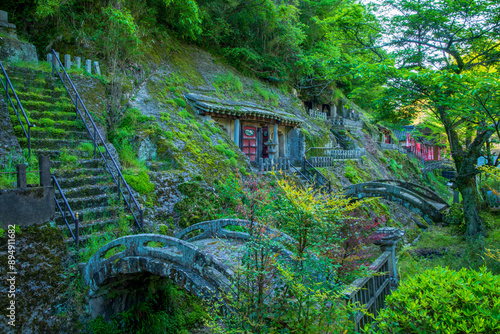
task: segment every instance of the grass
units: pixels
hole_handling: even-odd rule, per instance
[[[402,250],[400,253],[398,264],[398,270],[402,281],[408,278],[416,275],[427,269],[438,267],[447,267],[451,269],[458,270],[465,268],[478,270],[480,267],[485,266],[494,274],[500,274],[500,263],[493,260],[485,256],[485,249],[489,249],[496,250],[500,249],[500,215],[492,215],[487,217],[488,223],[491,227],[486,238],[480,238],[474,241],[465,240],[462,235],[456,235],[450,227],[436,226],[432,226],[422,233],[419,240],[413,245]]]
[[[8,156],[4,157],[0,162],[3,162],[2,173],[10,173],[8,174],[0,174],[0,189],[13,189],[17,188],[17,164],[27,164],[27,184],[39,184],[39,173],[31,172],[38,170],[38,160],[36,157],[32,156],[28,164],[28,157],[27,150],[24,149],[23,156],[16,155],[13,153],[8,154]]]

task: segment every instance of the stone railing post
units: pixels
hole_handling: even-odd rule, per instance
[[[64,65],[67,71],[68,70],[72,67],[70,66],[72,66],[71,57],[69,54],[65,54],[64,57]]]
[[[77,69],[81,69],[81,57],[75,57],[75,66]]]
[[[389,262],[389,267],[392,287],[397,287],[398,283],[398,276],[396,262],[395,251],[397,243],[399,242],[405,233],[404,231],[393,227],[384,227],[378,229],[373,235],[377,237],[380,237],[380,239],[375,241],[374,244],[380,247],[382,252],[387,251],[391,251],[391,258]]]
[[[40,155],[39,158],[39,168],[40,186],[43,187],[47,187],[51,186],[50,164],[50,162],[49,157],[44,155]]]
[[[26,164],[18,164],[17,167],[17,187],[22,189],[27,188],[27,181]]]
[[[90,74],[92,73],[92,63],[90,59],[87,59],[85,65],[85,71]]]

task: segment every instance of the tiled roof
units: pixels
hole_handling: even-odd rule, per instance
[[[298,126],[303,123],[294,115],[283,110],[267,108],[252,102],[246,101],[239,101],[223,100],[216,98],[198,94],[194,94],[186,94],[185,96],[189,103],[201,114],[215,114],[226,115],[236,117],[243,119],[260,118],[278,121],[286,125]]]

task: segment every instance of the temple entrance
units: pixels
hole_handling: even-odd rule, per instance
[[[268,158],[268,146],[264,144],[269,140],[269,127],[243,126],[242,129],[242,150],[249,158],[251,162],[257,162],[261,158]]]
[[[244,126],[242,130],[243,132],[242,139],[242,150],[249,158],[251,162],[253,162],[257,161],[257,146],[258,148],[257,141],[257,128],[253,126]]]

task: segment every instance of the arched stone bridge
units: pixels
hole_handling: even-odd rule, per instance
[[[380,197],[399,204],[420,215],[424,220],[430,224],[442,221],[443,217],[443,212],[450,207],[439,195],[430,189],[417,184],[396,180],[386,179],[352,185],[345,188],[344,191],[345,196],[350,197],[354,200],[372,197]]]
[[[91,257],[84,269],[84,281],[90,288],[89,296],[92,317],[106,313],[106,295],[109,291],[107,285],[121,276],[144,273],[172,279],[176,284],[203,298],[212,298],[223,299],[222,293],[230,288],[230,280],[234,273],[234,269],[238,266],[243,244],[250,239],[250,234],[258,228],[260,233],[279,243],[295,243],[291,237],[281,232],[263,225],[244,220],[234,219],[221,219],[199,223],[191,226],[172,237],[155,234],[143,234],[127,236],[114,240],[101,248]],[[237,226],[245,228],[248,232],[240,232],[228,230],[227,226]],[[284,248],[279,249],[283,257],[292,254]],[[126,303],[122,299],[119,304]]]
[[[437,169],[452,170],[456,170],[454,163],[450,160],[440,160],[438,161],[434,161],[425,163],[424,168],[423,166],[422,173],[423,175],[427,175],[427,173],[431,172]]]

